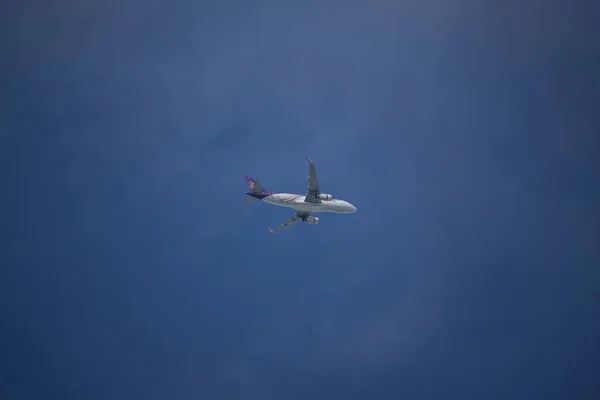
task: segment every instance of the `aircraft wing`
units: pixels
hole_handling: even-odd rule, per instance
[[[273,229],[269,228],[269,231],[272,233],[280,232],[281,231],[288,228],[298,222],[310,215],[310,212],[297,212],[289,219],[284,223],[278,227],[279,228]]]
[[[309,162],[310,169],[309,172],[307,189],[305,201],[313,203],[321,203],[321,200],[315,197],[321,193],[320,190],[316,170],[314,164],[310,158],[306,157]]]

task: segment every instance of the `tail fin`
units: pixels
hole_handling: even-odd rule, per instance
[[[250,177],[248,176],[244,177],[246,178],[249,188],[256,194],[259,194],[263,192],[263,190],[259,181],[260,180],[254,180]]]

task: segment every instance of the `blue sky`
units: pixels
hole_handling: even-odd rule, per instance
[[[12,3],[0,16],[1,48],[0,100],[1,254],[0,294],[2,335],[0,397],[4,399],[163,399],[168,398],[345,399],[535,399],[598,398],[600,250],[598,166],[600,89],[597,22],[600,7],[592,2],[565,3],[541,0],[478,2],[469,1],[223,2],[145,0],[113,2],[32,1]],[[359,212],[350,216],[323,215],[319,226],[299,225],[274,236],[266,230],[290,217],[289,211],[256,203],[243,208],[246,174],[258,178],[269,191],[303,192],[308,168],[304,154],[315,160],[322,190],[357,205]]]

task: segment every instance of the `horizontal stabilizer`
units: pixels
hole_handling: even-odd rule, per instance
[[[256,198],[254,197],[248,197],[243,203],[243,205],[247,205],[259,199]]]

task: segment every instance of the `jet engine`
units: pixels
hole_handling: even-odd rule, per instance
[[[319,218],[317,217],[308,216],[302,221],[308,224],[319,224]]]
[[[333,196],[330,194],[324,194],[322,193],[316,196],[316,197],[322,200],[327,201],[333,200]]]

